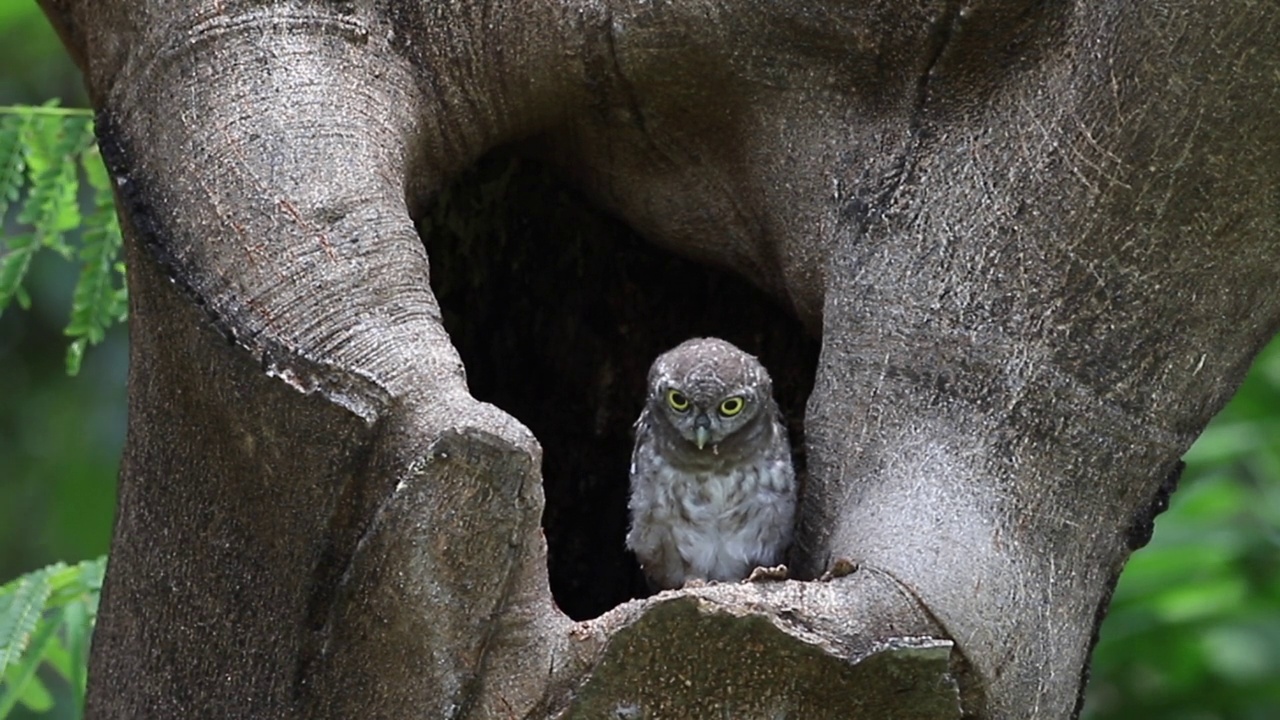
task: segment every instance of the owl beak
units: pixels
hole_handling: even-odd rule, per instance
[[[710,439],[709,418],[704,414],[700,414],[695,420],[695,430],[694,435],[695,443],[698,449],[702,450]]]

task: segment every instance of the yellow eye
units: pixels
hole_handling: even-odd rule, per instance
[[[738,396],[734,396],[722,401],[719,407],[720,414],[726,417],[731,417],[741,412],[745,406],[745,402],[743,398]]]
[[[679,412],[683,412],[688,410],[690,404],[686,396],[677,390],[669,390],[667,393],[667,402],[671,408]]]

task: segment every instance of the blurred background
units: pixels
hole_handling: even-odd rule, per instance
[[[61,332],[67,324],[77,268],[50,253],[37,254],[25,285],[32,298],[29,312],[13,304],[0,313],[0,582],[54,561],[86,559],[106,553],[113,514],[116,465],[123,441],[126,358],[126,338],[123,326],[114,328],[106,341],[89,352],[79,376],[67,377],[64,362],[67,340]],[[88,104],[77,72],[34,2],[0,2],[0,105],[42,103],[51,98],[61,98],[64,105],[84,107]],[[5,235],[12,230],[14,207],[0,230]]]
[[[1244,386],[1186,456],[1187,467],[1169,510],[1159,517],[1151,544],[1134,555],[1119,583],[1096,650],[1085,716],[1092,719],[1259,720],[1280,718],[1280,342],[1275,342],[1260,356]],[[124,436],[126,347],[124,327],[113,328],[104,344],[89,349],[79,376],[67,377],[64,362],[67,341],[64,334],[76,268],[47,252],[36,259],[26,285],[33,299],[30,311],[11,306],[0,317],[0,583],[49,563],[91,558],[107,552],[114,509],[115,474]],[[0,105],[35,104],[59,97],[65,106],[87,106],[78,75],[35,3],[15,1],[0,4]]]

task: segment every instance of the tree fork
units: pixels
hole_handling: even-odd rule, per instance
[[[86,77],[127,238],[132,322],[129,424],[115,534],[91,665],[89,712],[96,717],[182,716],[337,717],[359,711],[428,717],[639,717],[796,712],[922,717],[1073,717],[1100,608],[1181,453],[1238,384],[1252,356],[1280,325],[1279,69],[1280,9],[1269,3],[992,2],[897,5],[830,3],[321,3],[41,0]],[[413,225],[447,181],[497,147],[548,163],[655,246],[715,268],[686,276],[707,287],[725,270],[764,291],[795,320],[770,320],[755,343],[777,348],[804,406],[806,481],[792,582],[685,590],[622,604],[592,619],[572,621],[554,603],[541,530],[544,446],[549,478],[573,476],[556,458],[574,447],[549,408],[493,376],[538,345],[539,336],[494,319],[496,348],[454,318],[436,270],[448,247],[425,248]],[[586,347],[619,398],[662,337],[652,330]],[[504,402],[515,400],[538,433],[472,394],[471,370]],[[655,292],[621,272],[599,304]],[[626,430],[621,410],[597,423],[612,447]],[[645,327],[700,311],[697,304],[651,313]],[[550,517],[576,499],[548,480]],[[844,579],[811,580],[846,560],[862,568]],[[580,364],[548,362],[555,378],[581,377]],[[560,335],[580,316],[549,313]],[[740,303],[743,317],[769,304],[757,297]],[[501,307],[492,282],[477,302]],[[799,337],[820,337],[816,362]]]

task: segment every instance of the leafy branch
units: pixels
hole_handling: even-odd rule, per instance
[[[122,243],[110,182],[94,139],[91,110],[58,107],[56,99],[42,106],[0,106],[0,220],[6,216],[10,207],[18,208],[15,231],[0,237],[0,314],[14,301],[26,310],[31,300],[22,284],[36,254],[50,250],[67,261],[80,263],[79,277],[73,293],[70,320],[64,332],[72,339],[65,359],[68,374],[78,373],[86,346],[99,343],[110,326],[127,318],[127,294],[123,264],[119,259]],[[91,194],[88,215],[82,215],[80,198],[82,173]]]
[[[62,677],[70,686],[77,711],[83,707],[89,639],[95,619],[106,560],[105,556],[70,566],[60,563],[26,574],[0,587],[0,718],[6,718],[19,703],[34,712],[46,712],[53,707],[53,696],[37,674],[41,666],[49,668]]]

